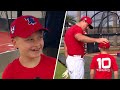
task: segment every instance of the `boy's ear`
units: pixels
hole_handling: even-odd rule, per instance
[[[16,42],[15,38],[12,38],[12,42],[15,48],[18,48]]]

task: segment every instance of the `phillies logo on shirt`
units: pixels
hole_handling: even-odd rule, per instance
[[[24,19],[27,21],[28,21],[28,25],[32,25],[36,24],[36,23],[33,17],[28,17]]]

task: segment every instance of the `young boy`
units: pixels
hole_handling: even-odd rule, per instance
[[[2,79],[53,79],[54,71],[56,63],[56,59],[55,58],[44,55],[42,52],[44,44],[43,37],[43,31],[47,29],[43,28],[39,21],[39,19],[33,16],[27,15],[24,16],[21,16],[17,18],[17,19],[13,21],[10,27],[10,35],[12,39],[13,45],[19,50],[20,56],[20,57],[14,60],[9,64],[8,65],[5,69],[2,75]]]
[[[110,43],[99,43],[98,45],[100,52],[100,54],[93,57],[90,67],[90,78],[93,79],[112,79],[112,70],[114,73],[114,79],[118,79],[118,66],[115,58],[106,52],[108,51],[110,47]]]

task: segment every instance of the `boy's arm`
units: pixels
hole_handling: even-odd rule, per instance
[[[90,79],[94,79],[94,74],[95,70],[94,69],[90,69]]]
[[[118,71],[114,71],[114,79],[118,79]]]
[[[92,59],[92,60],[90,64],[90,79],[94,79],[95,73],[95,67],[96,57],[95,55]]]
[[[118,79],[118,68],[119,70],[118,65],[116,59],[114,56],[111,56],[112,66],[112,68],[114,72],[114,79]]]

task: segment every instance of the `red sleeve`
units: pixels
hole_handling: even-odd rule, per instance
[[[74,28],[73,33],[74,35],[79,33],[83,34],[83,30],[80,28]]]
[[[8,65],[3,72],[2,77],[2,79],[10,79],[14,76],[12,76],[13,74],[12,73],[12,69],[11,64],[8,64]]]
[[[90,69],[95,69],[95,65],[96,57],[95,55],[92,59],[90,66]]]
[[[115,58],[112,56],[111,57],[112,65],[111,66],[114,71],[118,71],[118,65]]]

